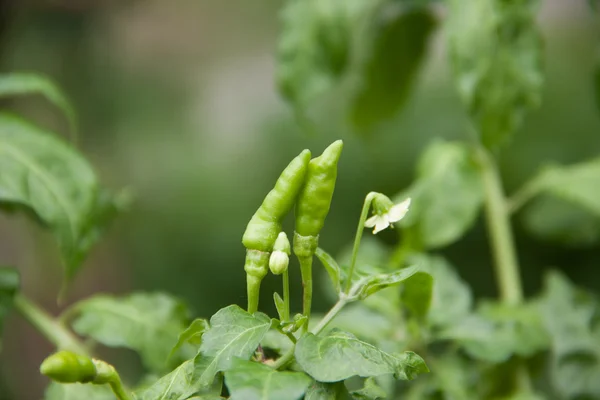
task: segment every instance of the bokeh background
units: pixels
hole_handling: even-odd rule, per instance
[[[57,80],[77,107],[80,123],[79,147],[99,172],[103,182],[111,188],[130,187],[137,197],[132,210],[121,217],[94,251],[76,279],[64,306],[55,301],[61,278],[58,257],[50,236],[23,218],[0,216],[0,262],[20,268],[25,292],[53,313],[94,292],[122,293],[134,290],[167,291],[187,302],[195,315],[206,317],[229,303],[245,304],[244,250],[240,242],[246,223],[284,165],[303,148],[310,147],[316,154],[337,137],[346,140],[333,206],[320,243],[334,253],[351,241],[364,195],[371,190],[394,194],[410,184],[417,155],[433,137],[459,138],[464,135],[465,114],[452,86],[443,30],[438,28],[407,105],[399,114],[366,138],[323,122],[312,135],[303,131],[277,92],[274,79],[281,1],[200,0],[1,0],[0,5],[0,71],[39,71]],[[599,21],[583,0],[543,0],[539,18],[545,40],[547,80],[542,108],[534,113],[502,156],[501,167],[508,192],[513,191],[546,161],[569,163],[600,155],[600,118],[594,100],[593,77],[598,55]],[[0,400],[40,400],[47,381],[38,372],[39,363],[53,348],[17,315],[8,318],[0,360]],[[529,238],[517,222],[516,233],[527,294],[540,289],[542,270],[557,266],[579,284],[600,292],[599,245],[570,249]],[[479,296],[494,296],[496,292],[482,220],[463,240],[444,251]],[[66,132],[63,116],[39,98],[26,98],[2,103],[59,132]],[[127,379],[134,379],[140,371],[139,361],[126,351],[105,351],[104,356],[121,366]],[[393,245],[399,235],[391,230],[377,239]],[[317,295],[316,310],[323,310],[328,304]],[[271,278],[267,283],[272,287],[279,283]]]

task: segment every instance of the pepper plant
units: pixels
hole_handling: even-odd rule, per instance
[[[542,294],[525,297],[520,279],[521,272],[512,230],[515,216],[533,234],[546,239],[566,238],[570,242],[596,239],[600,230],[600,165],[597,159],[570,166],[547,166],[513,195],[506,196],[496,160],[507,151],[511,136],[521,128],[526,113],[541,104],[543,81],[541,38],[536,23],[536,0],[474,0],[287,0],[284,6],[276,77],[283,96],[290,102],[302,126],[314,129],[330,95],[344,89],[328,118],[339,115],[342,126],[363,134],[397,113],[405,101],[436,26],[443,22],[458,91],[469,116],[463,141],[433,141],[420,158],[414,183],[391,197],[375,192],[366,193],[353,244],[336,256],[320,247],[319,241],[334,195],[338,165],[342,160],[343,141],[335,141],[318,156],[305,149],[286,166],[240,236],[246,252],[247,306],[227,305],[208,319],[192,318],[180,300],[162,293],[134,293],[123,297],[99,295],[77,302],[55,319],[21,293],[16,268],[0,268],[0,321],[12,307],[28,320],[58,349],[41,363],[40,372],[51,379],[45,399],[144,400],[230,399],[327,400],[354,399],[600,399],[600,315],[596,297],[568,281],[560,272],[547,273]],[[92,246],[113,218],[129,204],[127,192],[111,193],[102,188],[90,166],[69,143],[19,117],[0,113],[0,203],[6,212],[25,211],[55,235],[65,267],[62,298]],[[485,216],[498,286],[499,298],[476,301],[460,274],[438,251],[462,238],[482,212]],[[74,112],[62,92],[47,79],[31,74],[0,75],[0,96],[40,93],[66,113],[71,132],[76,132]],[[147,371],[139,382],[123,382],[114,366],[94,357],[92,343],[137,351]],[[259,303],[262,282],[269,272],[282,277],[282,292],[272,293],[277,315],[265,315]],[[332,302],[325,315],[311,312],[315,287]],[[377,240],[377,233],[396,227],[400,240],[391,248]],[[290,287],[289,268],[300,267],[302,286]],[[295,230],[285,233],[283,220],[293,213]],[[292,304],[291,292],[302,291],[302,304]]]

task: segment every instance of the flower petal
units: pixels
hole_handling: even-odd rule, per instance
[[[390,226],[390,223],[388,218],[387,215],[382,215],[384,216],[379,216],[379,217],[375,225],[373,232],[374,235]]]
[[[367,228],[371,228],[375,226],[377,221],[380,216],[378,215],[373,215],[373,216],[366,220],[364,224],[365,227]]]
[[[389,212],[388,215],[390,222],[396,222],[401,220],[405,216],[408,211],[411,202],[411,198],[407,198],[407,199],[400,203],[392,207]]]

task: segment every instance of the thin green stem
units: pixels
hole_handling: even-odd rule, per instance
[[[339,313],[348,303],[348,300],[344,297],[339,300],[334,306],[321,320],[311,331],[314,335],[318,335]]]
[[[290,291],[289,276],[289,272],[287,269],[283,274],[283,289],[284,311],[284,316],[283,314],[284,321],[289,321],[290,319]]]
[[[110,386],[113,392],[119,400],[133,400],[133,398],[127,391],[123,385],[120,379],[117,374],[116,379],[110,382]]]
[[[260,292],[260,288],[262,279],[249,274],[248,273],[246,278],[247,282],[248,304],[247,309],[248,313],[253,314],[257,312],[259,303]]]
[[[517,211],[533,198],[540,193],[541,188],[537,181],[535,180],[526,184],[507,200],[506,204],[508,213],[513,214]]]
[[[519,304],[523,299],[522,286],[512,230],[510,226],[509,215],[501,181],[494,159],[485,149],[479,148],[485,196],[486,213],[488,229],[495,261],[495,270],[502,302],[512,304]]]
[[[366,197],[363,206],[360,217],[356,233],[352,252],[352,256],[348,274],[347,279],[345,292],[348,294],[351,288],[352,283],[352,279],[358,254],[359,247],[364,229],[364,225],[368,215],[371,205],[373,199],[376,194],[375,192],[370,192]]]
[[[293,359],[294,358],[295,348],[296,344],[293,344],[291,348],[281,357],[274,363],[272,367],[275,369],[279,369],[283,368],[289,364]]]
[[[44,336],[59,349],[68,350],[83,355],[89,355],[85,347],[72,333],[59,323],[52,317],[22,294],[17,294],[14,299],[15,308]]]
[[[298,257],[301,269],[301,273],[303,289],[303,314],[307,317],[307,321],[303,327],[303,332],[307,332],[311,314],[312,296],[313,291],[312,270],[313,256],[308,257]]]

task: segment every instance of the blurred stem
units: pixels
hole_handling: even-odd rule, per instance
[[[533,198],[540,193],[540,187],[538,181],[534,180],[526,184],[507,200],[507,205],[508,213],[511,214],[515,213],[523,206]]]
[[[478,152],[480,157],[485,196],[485,204],[488,230],[495,262],[495,271],[502,301],[509,304],[517,304],[523,301],[522,288],[513,235],[509,220],[509,214],[502,185],[495,161],[485,148],[479,147]]]
[[[301,274],[303,289],[303,314],[307,317],[307,321],[303,327],[303,332],[307,332],[310,319],[312,300],[313,285],[312,278],[312,271],[313,257],[312,255],[308,257],[298,257],[300,264],[301,270]]]
[[[47,313],[21,294],[15,295],[14,304],[16,309],[44,336],[59,349],[69,350],[82,355],[88,355],[86,348],[71,332],[53,318]]]
[[[126,390],[122,383],[121,379],[117,375],[116,379],[110,382],[110,386],[113,392],[119,400],[133,400],[133,398]]]
[[[363,206],[359,220],[354,242],[352,253],[351,262],[348,273],[345,291],[347,295],[351,288],[353,275],[358,254],[359,247],[363,232],[365,228],[364,225],[368,215],[371,205],[373,199],[376,193],[371,191],[366,197]]]
[[[289,277],[289,273],[288,269],[286,269],[283,274],[283,291],[284,309],[284,313],[283,317],[284,321],[289,321],[290,319],[290,290]]]

